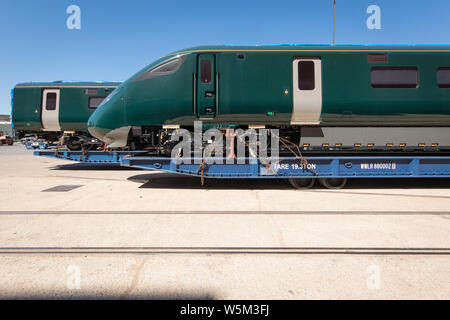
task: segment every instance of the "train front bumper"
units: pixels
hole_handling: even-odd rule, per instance
[[[105,129],[94,126],[88,128],[91,135],[100,140],[106,143],[108,148],[115,148],[124,147],[127,145],[129,133],[132,126],[126,126],[115,129],[109,130],[111,129]]]

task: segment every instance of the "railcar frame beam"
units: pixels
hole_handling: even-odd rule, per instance
[[[450,156],[358,156],[330,156],[326,157],[312,156],[307,158],[307,163],[301,163],[296,157],[284,157],[268,165],[263,163],[257,158],[238,158],[229,163],[230,159],[222,159],[222,163],[205,164],[202,171],[205,178],[267,178],[271,179],[290,178],[386,178],[450,178]],[[150,170],[156,170],[194,176],[200,176],[199,169],[202,159],[189,158],[185,159],[180,158],[172,159],[168,157],[152,156],[146,155],[147,151],[91,151],[87,152],[64,150],[40,150],[34,151],[34,155],[74,161],[84,163],[107,163]]]
[[[226,164],[226,158],[222,164],[209,164],[205,166],[203,173],[205,177],[216,178],[390,178],[408,177],[412,178],[423,177],[450,177],[450,157],[405,157],[306,157],[308,164],[302,164],[294,157],[281,158],[277,162],[267,166],[257,159],[250,158],[238,159],[231,164]],[[182,174],[198,176],[198,170],[199,164],[192,163],[193,158],[187,163],[178,163],[180,159],[176,161],[169,158],[153,157],[142,157],[126,157],[120,160],[121,165],[151,170],[158,170]],[[244,160],[240,164],[237,160]]]

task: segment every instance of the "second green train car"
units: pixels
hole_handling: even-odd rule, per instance
[[[17,84],[12,91],[12,120],[18,139],[28,135],[32,135],[50,142],[55,142],[59,140],[64,132],[68,133],[65,143],[70,149],[80,149],[83,143],[90,142],[94,139],[87,131],[87,120],[98,106],[113,90],[119,86],[120,82],[80,82],[57,81],[53,82],[30,82]]]

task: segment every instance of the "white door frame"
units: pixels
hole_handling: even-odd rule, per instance
[[[294,59],[292,64],[293,68],[293,105],[291,123],[293,125],[316,125],[320,123],[320,120],[322,108],[322,76],[321,59],[314,57],[300,57]],[[314,71],[315,85],[313,90],[299,90],[299,79],[298,64],[302,61],[312,61],[314,64]]]
[[[59,131],[61,130],[59,122],[59,115],[60,93],[60,89],[44,89],[43,92],[41,111],[41,116],[42,126],[44,131]],[[47,102],[47,93],[56,93],[56,106],[54,110],[46,110]]]

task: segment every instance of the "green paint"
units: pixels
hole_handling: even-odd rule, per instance
[[[320,57],[322,64],[322,105],[321,124],[335,126],[345,125],[362,126],[450,126],[450,89],[438,89],[436,77],[437,67],[450,67],[450,46],[296,46],[212,46],[192,48],[175,52],[157,61],[139,72],[124,83],[116,96],[90,118],[89,125],[104,130],[108,130],[124,126],[160,126],[164,124],[177,124],[190,127],[198,117],[197,110],[207,99],[197,96],[197,105],[193,107],[193,74],[198,72],[198,61],[206,57],[215,60],[215,70],[219,75],[219,81],[214,91],[218,90],[218,103],[215,115],[200,115],[210,117],[214,123],[246,125],[250,124],[289,125],[293,104],[293,97],[284,91],[292,92],[292,62],[295,57]],[[392,66],[417,67],[419,71],[419,87],[414,89],[383,89],[371,88],[370,71],[373,66]],[[184,62],[176,72],[140,81],[130,81],[156,64],[178,54],[187,54]],[[368,63],[367,53],[387,53],[388,63]],[[197,85],[197,95],[204,93],[201,89]]]
[[[44,83],[19,83],[13,90],[13,101],[12,120],[16,131],[24,130],[28,132],[42,130],[41,116],[42,94],[44,89],[60,89],[59,117],[60,126],[63,131],[87,131],[87,120],[94,110],[88,108],[88,102],[89,96],[106,96],[114,90],[120,83],[114,82],[46,82]],[[86,88],[97,89],[98,94],[86,94]]]

